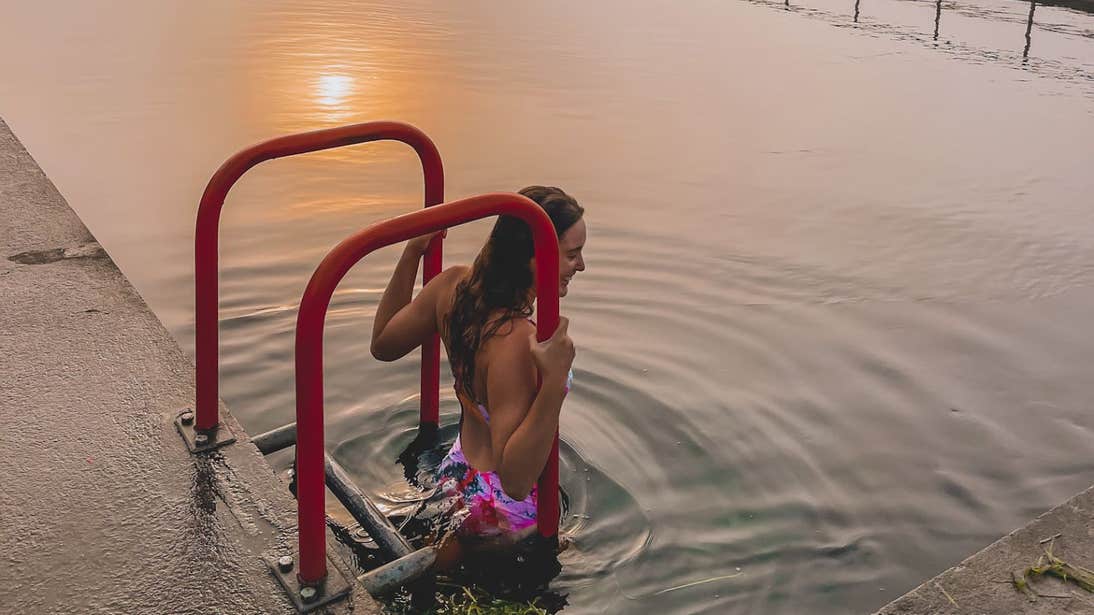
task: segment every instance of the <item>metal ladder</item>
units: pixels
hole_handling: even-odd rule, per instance
[[[491,193],[443,203],[443,170],[437,148],[422,131],[400,122],[372,122],[287,136],[252,145],[229,158],[212,177],[199,204],[195,241],[196,412],[185,409],[175,423],[192,454],[203,454],[236,441],[229,427],[218,419],[218,217],[228,191],[246,171],[265,160],[377,140],[398,140],[413,146],[422,163],[425,185],[425,209],[376,223],[346,238],[328,253],[312,275],[301,300],[297,319],[295,360],[296,422],[254,437],[251,441],[264,455],[296,445],[297,470],[298,553],[284,554],[267,563],[301,613],[345,597],[357,583],[376,595],[428,571],[437,557],[433,546],[415,551],[385,516],[352,481],[343,468],[324,451],[322,345],[326,312],[336,287],[350,268],[374,250],[426,234],[495,215],[517,216],[531,226],[535,245],[537,302],[537,340],[547,340],[557,327],[559,317],[557,236],[546,212],[530,199],[514,193]],[[355,579],[346,579],[336,566],[327,566],[326,532],[324,486],[331,491],[376,542],[388,563]],[[439,412],[439,338],[435,336],[423,346],[419,435],[437,434]],[[540,538],[556,543],[559,524],[558,433],[538,484],[538,527]],[[425,253],[424,284],[441,271],[442,237],[436,236]]]

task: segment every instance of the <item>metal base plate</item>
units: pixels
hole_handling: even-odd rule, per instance
[[[300,592],[305,586],[300,583],[295,567],[286,573],[281,571],[275,558],[267,559],[267,564],[293,603],[299,613],[305,613],[341,599],[348,595],[353,587],[328,555],[327,560],[327,577],[317,586],[313,587],[318,591],[309,601],[305,601]],[[298,560],[297,553],[293,555],[294,562]]]
[[[236,438],[223,420],[214,430],[198,432],[195,427],[192,409],[187,408],[180,412],[173,422],[185,442],[187,447],[192,454],[204,453],[235,442]],[[197,441],[199,434],[206,437],[204,442]]]

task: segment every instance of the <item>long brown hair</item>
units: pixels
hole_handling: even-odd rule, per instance
[[[445,320],[445,334],[457,392],[474,401],[475,357],[479,349],[506,324],[512,325],[512,319],[530,317],[533,312],[530,293],[534,280],[530,265],[534,254],[534,245],[530,227],[520,219],[509,216],[499,216],[487,242],[475,260],[469,276],[457,286],[451,310]],[[573,197],[556,187],[530,186],[520,190],[520,194],[534,201],[544,209],[551,220],[557,235],[561,236],[583,217],[584,210]],[[491,320],[492,315],[500,310],[502,315]]]

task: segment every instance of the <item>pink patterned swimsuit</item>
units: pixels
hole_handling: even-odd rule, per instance
[[[493,471],[482,472],[471,467],[462,450],[461,440],[458,435],[450,450],[438,468],[437,482],[445,496],[457,498],[456,511],[465,516],[460,527],[461,532],[483,536],[515,533],[535,525],[537,521],[538,488],[534,487],[525,499],[518,501],[511,498],[502,489],[500,477]],[[477,408],[489,424],[489,414],[483,405],[478,404]],[[572,380],[572,370],[565,389],[568,393]]]

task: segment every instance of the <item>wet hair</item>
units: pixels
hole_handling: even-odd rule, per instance
[[[474,262],[470,274],[456,288],[451,310],[445,320],[445,334],[457,392],[474,400],[475,356],[484,343],[497,334],[503,325],[512,326],[513,319],[531,317],[533,310],[529,295],[534,281],[531,264],[534,253],[534,243],[530,227],[519,218],[503,215],[498,218],[487,241]],[[530,186],[520,190],[520,194],[539,204],[548,215],[559,238],[583,217],[584,210],[573,197],[556,187]],[[500,310],[501,314],[492,321],[490,317]]]

